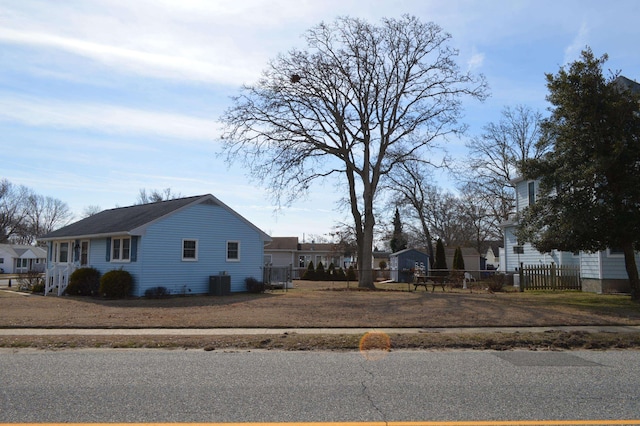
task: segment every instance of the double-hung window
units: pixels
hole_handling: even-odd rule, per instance
[[[184,239],[182,243],[182,261],[198,261],[198,241],[194,239]]]
[[[61,263],[65,263],[69,262],[69,243],[67,242],[61,242],[60,244],[59,242],[58,262]]]
[[[238,241],[227,241],[227,253],[226,260],[229,261],[239,261],[240,259],[240,242]]]
[[[111,260],[115,262],[129,262],[131,254],[131,237],[125,238],[112,238],[111,255]]]

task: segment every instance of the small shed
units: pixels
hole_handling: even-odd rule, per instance
[[[429,262],[428,254],[416,249],[405,249],[390,255],[390,265],[391,279],[397,282],[402,282],[407,283],[412,281],[414,270],[418,267],[423,268],[426,274],[428,274]]]

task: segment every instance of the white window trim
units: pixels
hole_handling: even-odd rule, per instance
[[[86,239],[80,241],[79,250],[79,255],[78,262],[79,262],[81,266],[89,266],[91,245],[90,240]],[[86,264],[82,264],[82,246],[85,242],[87,245],[87,260]]]
[[[194,262],[198,261],[198,253],[199,243],[198,239],[186,238],[182,240],[182,261],[189,262]],[[188,242],[187,241],[191,242],[195,242],[195,255],[193,258],[184,256],[185,248],[185,242]]]
[[[73,251],[73,241],[59,241],[54,244],[55,248],[54,259],[55,263],[61,264],[65,264],[72,263]],[[60,261],[60,256],[62,252],[61,248],[63,244],[67,244],[67,261]]]
[[[226,243],[225,247],[225,251],[226,261],[229,262],[239,262],[241,258],[241,246],[240,241],[234,240],[228,240]],[[229,258],[229,244],[231,243],[236,243],[237,245],[237,258]]]
[[[123,236],[121,237],[113,237],[111,241],[111,245],[110,250],[111,250],[110,263],[131,263],[131,252],[132,248],[131,241],[131,237]],[[122,258],[123,248],[123,244],[124,240],[129,240],[129,256],[126,260]],[[114,242],[119,239],[120,243],[119,251],[120,257],[118,258],[114,258]]]

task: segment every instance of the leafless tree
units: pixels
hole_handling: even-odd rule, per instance
[[[433,225],[428,208],[427,199],[434,188],[430,183],[430,176],[423,164],[413,162],[401,164],[394,173],[389,175],[390,187],[394,194],[392,202],[396,207],[402,210],[408,235],[412,236],[412,247],[426,247],[428,252],[431,266],[433,264],[435,255],[433,245],[434,241],[431,231]]]
[[[90,206],[86,206],[83,210],[82,217],[85,218],[92,216],[102,211],[102,208],[98,205],[88,205]]]
[[[6,179],[0,180],[0,243],[6,243],[11,241],[17,237],[22,233],[25,226],[25,218],[26,214],[25,205],[25,201],[28,195],[28,188],[21,186],[16,186]]]
[[[38,237],[68,223],[73,216],[67,204],[57,199],[36,194],[26,186],[16,186],[5,179],[0,182],[0,242],[8,242],[20,244],[33,244]]]
[[[31,244],[35,242],[37,238],[69,223],[73,216],[67,204],[58,199],[32,193],[27,197],[26,204],[26,211],[27,231],[22,237],[22,243],[27,244]]]
[[[400,19],[383,19],[379,27],[358,19],[343,17],[330,24],[323,23],[305,33],[308,50],[293,50],[272,60],[256,85],[244,87],[222,118],[225,128],[223,139],[228,162],[243,161],[255,178],[267,187],[278,205],[287,204],[304,193],[316,179],[337,175],[345,182],[358,246],[359,287],[373,288],[372,256],[375,220],[374,208],[381,183],[395,167],[404,163],[423,160],[435,142],[462,131],[465,127],[458,122],[463,97],[482,99],[487,95],[485,79],[461,71],[455,62],[457,52],[448,45],[451,36],[434,23],[422,23],[416,17],[405,16]]]
[[[468,194],[473,193],[477,203],[482,203],[487,213],[494,217],[489,223],[492,228],[489,232],[496,238],[501,239],[502,233],[498,223],[507,220],[515,205],[515,186],[510,182],[521,174],[520,168],[524,159],[538,158],[548,150],[550,144],[543,142],[540,126],[542,119],[541,113],[533,110],[527,106],[519,105],[514,107],[507,107],[503,110],[501,119],[496,123],[488,123],[484,128],[484,132],[478,137],[473,138],[467,145],[470,152],[470,162],[464,165],[462,189]]]
[[[171,188],[166,188],[163,190],[156,190],[156,189],[148,191],[143,188],[139,190],[138,200],[137,198],[136,204],[144,204],[170,200],[182,197],[181,194],[172,193]]]

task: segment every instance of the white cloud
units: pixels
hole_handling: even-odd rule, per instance
[[[467,66],[470,71],[475,71],[481,68],[483,68],[482,67],[484,63],[485,57],[484,53],[479,53],[475,51],[475,48],[474,51],[471,57],[467,62]]]
[[[580,53],[581,53],[589,43],[589,38],[590,32],[587,23],[583,21],[576,35],[572,41],[570,45],[565,48],[564,57],[564,64],[566,65],[580,58]]]
[[[19,31],[6,28],[0,28],[0,41],[14,44],[36,46],[46,49],[56,49],[91,59],[118,70],[135,74],[164,78],[233,84],[254,80],[258,74],[243,67],[238,67],[233,63],[217,63],[204,61],[178,55],[148,52],[89,41],[43,33]]]
[[[61,101],[55,101],[38,98],[2,96],[0,100],[0,120],[20,123],[27,126],[70,129],[79,129],[108,134],[130,134],[158,136],[184,140],[201,140],[212,141],[218,136],[217,132],[219,125],[214,121],[185,115],[141,110],[105,104],[91,103],[72,103]]]

